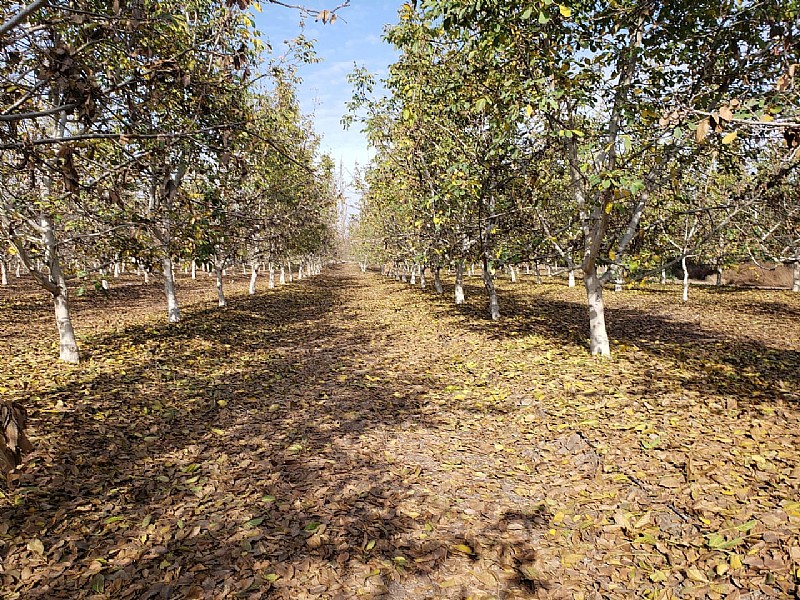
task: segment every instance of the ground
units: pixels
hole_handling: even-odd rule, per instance
[[[438,599],[541,598],[797,598],[800,561],[800,393],[800,293],[724,288],[693,289],[683,305],[678,285],[606,293],[613,359],[594,359],[587,354],[585,297],[558,279],[500,284],[502,320],[488,321],[477,277],[470,280],[466,307],[435,294],[341,264],[320,275],[248,297],[244,275],[228,276],[230,306],[218,309],[212,279],[179,278],[185,320],[170,326],[158,287],[130,278],[113,281],[108,295],[93,291],[75,300],[75,319],[84,362],[78,366],[58,364],[53,320],[46,296],[23,278],[0,290],[0,331],[7,350],[0,359],[0,393],[27,405],[31,438],[36,448],[5,491],[0,519],[1,593],[7,599],[114,598]]]

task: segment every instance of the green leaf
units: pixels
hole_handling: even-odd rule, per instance
[[[259,517],[250,520],[244,523],[244,527],[247,528],[254,528],[258,526],[264,521],[264,517]]]
[[[550,19],[550,18],[544,11],[540,11],[539,14],[538,20],[539,24],[544,25],[548,23]]]

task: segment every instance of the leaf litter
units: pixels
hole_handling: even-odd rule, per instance
[[[22,280],[0,291],[6,344],[0,386],[5,397],[26,405],[34,451],[16,473],[0,522],[3,598],[13,598],[670,598],[776,598],[796,596],[800,564],[800,462],[798,458],[799,299],[786,291],[698,289],[686,305],[668,288],[628,290],[606,298],[615,359],[596,361],[585,352],[583,295],[560,284],[500,283],[506,316],[497,324],[484,319],[480,288],[470,284],[468,305],[454,308],[446,298],[341,266],[325,275],[248,297],[245,277],[234,279],[228,308],[217,309],[209,282],[181,280],[181,292],[190,301],[182,324],[166,324],[157,290],[128,280],[104,296],[82,298],[76,304],[76,323],[86,361],[77,367],[53,363],[48,302]]]

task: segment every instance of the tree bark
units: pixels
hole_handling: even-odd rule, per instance
[[[458,305],[465,303],[465,295],[463,286],[464,274],[464,260],[458,260],[456,264],[455,283],[455,304]]]
[[[517,282],[517,275],[513,264],[509,266],[511,280],[512,284]]]
[[[257,261],[253,261],[251,265],[251,274],[249,286],[249,295],[255,295],[256,291],[256,286],[258,273],[260,265]]]
[[[419,270],[420,288],[424,290],[427,286],[427,283],[425,273],[425,269],[426,269],[424,265],[420,265]]]
[[[280,273],[279,282],[281,285],[285,285],[286,283],[285,271],[285,267],[282,263]]]
[[[172,258],[168,256],[162,259],[163,274],[164,280],[164,290],[167,302],[167,307],[168,319],[170,323],[176,323],[181,320],[181,316],[176,293],[174,275],[172,267]]]
[[[226,301],[224,296],[223,285],[223,271],[222,264],[215,261],[215,265],[216,285],[218,296],[218,304],[220,308],[226,306]]]
[[[596,268],[593,266],[585,271],[584,280],[587,296],[589,312],[590,340],[590,351],[592,355],[610,356],[610,345],[606,330],[604,314],[603,289],[603,281],[597,276]]]
[[[494,277],[491,271],[490,265],[488,257],[484,254],[483,261],[483,277],[484,283],[489,299],[489,311],[491,319],[496,321],[500,316],[500,312],[496,289],[494,282]]]
[[[441,278],[441,267],[437,264],[434,269],[434,285],[435,289],[438,294],[442,294],[444,290],[442,285]]]
[[[0,260],[0,283],[4,286],[8,285],[7,261],[3,259],[4,260]]]
[[[197,267],[196,260],[192,258],[191,265],[191,277],[194,281],[196,278],[196,273]]]
[[[792,292],[800,292],[800,260],[796,260],[793,266],[793,281]]]
[[[686,260],[686,256],[682,256],[681,263],[683,271],[683,282],[682,301],[684,302],[688,301],[689,280],[689,276],[688,271]]]

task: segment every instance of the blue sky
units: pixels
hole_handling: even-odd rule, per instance
[[[355,165],[365,165],[369,158],[367,143],[357,123],[346,132],[339,122],[346,111],[345,103],[350,99],[352,92],[346,78],[356,65],[365,67],[379,79],[385,77],[388,65],[396,60],[392,48],[382,40],[384,25],[397,23],[397,12],[403,4],[403,0],[351,0],[350,6],[336,13],[339,17],[335,23],[324,25],[309,18],[305,20],[305,36],[316,41],[315,48],[321,63],[300,66],[299,76],[304,80],[297,93],[304,114],[313,115],[316,131],[323,136],[322,149],[333,157],[337,164],[342,163],[348,180]],[[296,37],[300,32],[300,16],[297,11],[263,3],[263,13],[255,13],[257,28],[271,44],[275,55],[285,52],[284,40]],[[342,0],[299,0],[295,3],[318,10],[335,8]]]

